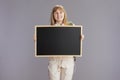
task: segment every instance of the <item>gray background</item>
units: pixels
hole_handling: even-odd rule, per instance
[[[74,80],[119,80],[120,78],[120,45],[120,35],[119,37],[120,31],[120,4],[120,0],[0,0],[0,80],[48,80],[48,71],[47,67],[48,63],[48,58],[35,58],[34,55],[34,40],[33,42],[34,26],[37,24],[49,24],[51,10],[55,4],[60,4],[64,6],[66,10],[68,15],[68,19],[78,25],[78,24],[82,24],[84,27],[83,32],[85,36],[85,38],[83,42],[83,57],[81,58],[77,58],[75,69],[74,78]]]

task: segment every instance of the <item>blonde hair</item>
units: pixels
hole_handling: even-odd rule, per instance
[[[54,17],[54,12],[57,12],[55,11],[60,10],[64,12],[64,15],[63,24],[65,24],[66,26],[67,22],[67,15],[65,10],[63,6],[61,5],[57,5],[54,7],[53,8],[51,13],[50,22],[51,20],[50,24],[53,25],[57,22],[56,21]]]

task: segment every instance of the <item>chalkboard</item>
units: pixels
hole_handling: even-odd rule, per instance
[[[58,56],[82,56],[82,43],[80,38],[81,38],[82,31],[82,27],[81,25],[71,26],[59,26],[43,25],[36,25],[35,28],[35,34],[36,38],[35,45],[35,56],[38,57],[43,57]]]

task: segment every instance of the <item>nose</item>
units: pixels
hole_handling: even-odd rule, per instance
[[[57,13],[58,16],[60,16],[60,13]]]

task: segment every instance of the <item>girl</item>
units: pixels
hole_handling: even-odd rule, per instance
[[[66,56],[58,57],[52,56],[54,57],[49,57],[49,62],[48,66],[49,78],[51,80],[72,80],[74,68],[74,57],[72,56],[68,56],[64,57]],[[63,6],[59,5],[55,5],[57,6],[53,7],[51,14],[51,25],[74,25],[70,23],[68,23],[67,19],[67,15],[65,10]],[[81,39],[83,39],[83,37],[85,36],[81,35]]]

